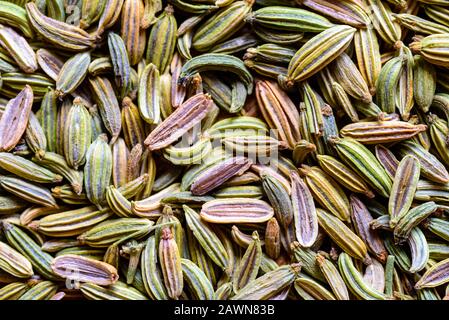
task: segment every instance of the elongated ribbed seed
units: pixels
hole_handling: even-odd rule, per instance
[[[395,175],[391,192],[388,206],[390,217],[390,224],[393,228],[399,220],[409,209],[412,203],[419,179],[421,166],[417,158],[410,156],[405,156],[400,162]]]
[[[117,270],[109,264],[80,256],[76,255],[72,255],[62,255],[54,259],[52,263],[52,268],[55,273],[64,278],[68,278],[82,282],[87,282],[102,285],[110,285],[115,283],[118,279]]]

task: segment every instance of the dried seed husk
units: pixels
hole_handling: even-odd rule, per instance
[[[224,41],[230,38],[244,26],[244,19],[251,10],[254,1],[250,0],[244,1],[237,1],[220,10],[199,26],[196,30],[192,40],[193,48],[199,51],[206,51],[216,44]]]
[[[363,280],[374,289],[382,293],[384,293],[385,287],[385,274],[383,266],[381,263],[374,259],[371,264],[367,266],[363,275]]]
[[[69,207],[60,206],[62,207],[55,208],[47,207],[35,206],[31,206],[33,207],[28,208],[21,213],[20,216],[20,225],[25,226],[26,226],[35,219],[39,217],[45,216],[65,211]]]
[[[121,130],[121,116],[120,109],[117,98],[115,94],[112,86],[110,82],[107,78],[101,77],[95,77],[93,78],[89,78],[89,82],[101,116],[102,122],[107,130],[111,136],[110,144],[113,144],[117,138]]]
[[[426,225],[427,229],[434,234],[445,240],[449,240],[449,223],[445,220],[437,218],[431,217],[431,218],[427,220]]]
[[[45,11],[47,12],[47,16],[56,20],[61,21],[65,21],[66,19],[65,12],[64,1],[56,0],[51,0],[46,2],[44,13]]]
[[[413,156],[405,156],[399,164],[393,182],[393,186],[391,190],[388,207],[390,216],[390,224],[393,228],[401,218],[402,216],[408,212],[411,206],[420,175],[421,166],[419,160]]]
[[[404,13],[399,14],[394,14],[393,16],[396,21],[402,26],[415,32],[416,33],[424,35],[447,33],[449,32],[449,28],[448,27],[422,18],[415,15]]]
[[[120,16],[121,13],[124,0],[106,0],[105,6],[104,8],[101,16],[98,23],[97,32],[96,30],[97,35],[101,35],[104,31],[114,25],[117,20]]]
[[[447,269],[449,268],[449,259],[446,259],[439,262],[427,270],[415,285],[415,289],[432,288],[443,284],[449,281]]]
[[[353,171],[345,165],[333,157],[326,155],[317,155],[317,159],[320,166],[326,174],[333,176],[338,183],[342,186],[354,192],[363,194],[369,198],[373,198],[374,194],[367,185],[362,178],[361,178]]]
[[[17,299],[20,300],[50,300],[51,297],[54,296],[57,291],[58,287],[58,285],[50,281],[41,281],[32,287]]]
[[[169,228],[163,228],[161,239],[159,245],[159,259],[161,266],[165,286],[167,289],[168,296],[173,299],[177,300],[182,293],[184,284],[183,281],[183,277],[180,252],[177,245]]]
[[[13,99],[8,102],[0,119],[0,151],[9,151],[13,149],[19,141],[26,129],[33,101],[33,89],[27,84],[20,93]]]
[[[370,260],[371,260],[367,254],[367,248],[363,240],[352,231],[340,220],[326,211],[321,209],[317,209],[318,220],[319,224],[334,242],[344,251],[349,255],[356,259],[363,261],[365,264],[369,264]]]
[[[30,287],[27,283],[17,282],[13,282],[3,286],[0,290],[0,300],[16,300],[26,292]]]
[[[392,181],[381,164],[377,160],[371,152],[371,151],[355,140],[348,138],[341,139],[334,139],[333,141],[337,152],[341,159],[362,177],[365,178],[367,183],[381,195],[385,197],[388,197],[390,193],[392,185]]]
[[[140,27],[140,22],[144,14],[144,5],[142,0],[124,0],[121,10],[121,32],[120,34],[125,43],[130,63],[132,66],[138,63],[143,58],[146,42],[146,34],[144,29]],[[100,24],[101,26],[101,19]]]
[[[73,191],[73,189],[71,185],[67,184],[61,186],[57,186],[51,189],[51,193],[54,198],[59,199],[63,202],[67,204],[78,205],[86,205],[90,204],[90,202],[87,198],[85,193],[78,194]]]
[[[229,300],[233,295],[233,291],[232,284],[231,282],[227,282],[218,287],[214,294],[215,299],[218,300]]]
[[[156,300],[164,300],[168,299],[168,295],[161,276],[161,272],[157,263],[158,256],[156,243],[155,236],[151,235],[148,239],[144,250],[141,256],[141,262],[142,278],[145,290],[150,297]]]
[[[349,295],[348,290],[345,283],[336,266],[328,259],[324,256],[319,253],[316,257],[317,263],[327,282],[331,288],[335,296],[339,300],[349,300]]]
[[[175,48],[177,24],[176,20],[173,14],[174,12],[172,5],[167,5],[164,11],[153,25],[148,39],[148,43],[146,55],[146,62],[154,64],[161,74],[165,73],[166,69],[170,66]]]
[[[267,135],[268,131],[267,126],[264,121],[258,118],[250,116],[238,116],[224,119],[216,122],[212,127],[208,128],[206,132],[208,136],[212,139],[221,139],[225,137],[238,136],[258,134],[263,135]]]
[[[294,56],[295,52],[294,48],[286,46],[283,46],[271,43],[266,43],[256,47],[251,47],[246,50],[246,54],[244,56],[244,60],[250,59],[254,59],[256,61],[286,65],[290,62],[291,58]]]
[[[53,258],[47,253],[43,252],[38,244],[19,227],[9,223],[3,220],[3,226],[4,234],[6,238],[10,245],[24,256],[32,264],[34,271],[41,275],[47,279],[52,280],[60,280],[53,272],[51,268],[51,262]]]
[[[384,243],[386,248],[390,255],[394,255],[395,256],[397,265],[401,271],[407,272],[409,271],[411,266],[411,262],[410,257],[409,257],[407,252],[404,247],[394,245],[393,237],[389,236],[388,236],[384,239]]]
[[[277,268],[272,271],[266,273],[262,276],[253,281],[243,288],[235,295],[230,300],[267,300],[292,284],[298,276],[301,268],[300,264],[295,263],[290,265],[285,265]]]
[[[89,206],[78,209],[68,210],[48,215],[37,221],[34,221],[27,225],[32,229],[41,233],[53,237],[68,237],[78,235],[88,230],[94,226],[112,216],[112,212],[109,210],[99,210],[94,206]]]
[[[160,73],[155,65],[150,62],[145,68],[139,78],[139,83],[138,98],[140,115],[147,123],[152,124],[160,124],[161,102],[161,90]]]
[[[396,96],[396,105],[403,120],[408,120],[410,117],[410,112],[414,105],[414,101],[413,97],[414,93],[414,87],[413,82],[414,80],[413,75],[414,59],[412,53],[408,47],[404,46],[400,49],[405,58],[405,62],[399,80],[397,89],[398,93]]]
[[[76,170],[85,163],[86,153],[92,141],[92,136],[91,117],[85,106],[80,99],[76,98],[73,102],[73,104],[66,118],[64,134],[64,153],[68,164]]]
[[[350,210],[348,198],[338,184],[327,174],[318,167],[316,166],[310,167],[303,164],[299,170],[299,171],[304,177],[304,179],[308,186],[314,198],[321,206],[329,211],[341,220],[349,222],[350,220]]]
[[[436,34],[428,36],[414,42],[409,45],[410,49],[415,53],[420,54],[424,59],[432,64],[445,67],[449,66],[448,54],[447,47],[447,43],[449,39],[448,34],[442,33],[444,34]]]
[[[188,205],[194,208],[199,207],[206,202],[214,199],[214,197],[208,196],[195,196],[190,192],[184,191],[186,192],[175,192],[170,195],[164,196],[161,200],[161,204],[168,205],[173,208],[180,208],[183,204]]]
[[[369,23],[369,18],[362,4],[356,1],[341,1],[337,2],[326,0],[300,0],[299,2],[307,7],[324,15],[328,16],[333,19],[343,24],[351,25],[351,26],[363,29],[366,28]]]
[[[299,277],[301,278],[296,279],[294,283],[294,287],[298,295],[305,300],[336,300],[332,293],[326,288],[316,281],[310,278],[303,276]]]
[[[376,145],[375,147],[375,151],[376,157],[378,160],[384,167],[391,179],[394,179],[394,177],[396,173],[399,162],[395,156],[392,151],[389,150],[389,149],[382,145]]]
[[[338,264],[340,272],[346,284],[350,290],[354,295],[360,299],[367,300],[385,300],[386,298],[382,293],[376,290],[366,283],[364,281],[362,276],[359,271],[355,267],[351,258],[348,254],[344,253],[340,253],[338,260]]]
[[[368,86],[354,62],[351,60],[350,56],[343,52],[343,53],[336,58],[330,65],[330,69],[333,73],[336,80],[350,96],[365,103],[370,103],[372,99]]]
[[[75,250],[74,248],[78,246],[78,241],[75,239],[53,239],[45,242],[41,247],[44,252],[53,253],[61,252],[62,251],[66,249],[71,250]]]
[[[449,247],[446,243],[440,242],[428,242],[429,254],[429,259],[432,259],[438,261],[445,260],[443,259],[449,258]]]
[[[267,223],[267,225],[265,233],[265,250],[268,256],[274,259],[276,259],[279,257],[281,248],[280,238],[280,234],[281,230],[276,218],[271,218]]]
[[[113,65],[110,57],[100,57],[91,61],[88,68],[89,75],[93,76],[97,76],[109,73],[114,70],[113,69]]]
[[[384,112],[389,113],[394,113],[395,109],[395,105],[397,97],[398,92],[397,88],[402,74],[404,66],[406,63],[406,59],[404,55],[400,55],[393,58],[383,65],[376,83],[377,91],[376,98],[378,104]]]
[[[258,235],[257,231],[254,231],[252,235],[252,240],[241,259],[239,264],[233,275],[233,288],[235,293],[239,293],[237,292],[256,279],[259,269],[261,261],[262,255],[262,250],[260,241]]]
[[[364,144],[381,144],[405,140],[409,139],[426,130],[427,130],[427,125],[421,124],[415,125],[411,123],[403,121],[389,120],[391,121],[369,121],[349,124],[340,129],[340,134],[344,137],[350,137]]]
[[[129,155],[129,151],[123,138],[119,137],[112,146],[112,179],[114,186],[119,187],[127,182],[127,176],[128,170],[127,169]]]
[[[263,190],[260,186],[256,186],[246,185],[248,186],[243,186],[227,187],[218,189],[217,191],[213,193],[213,198],[247,198],[262,199],[263,195]]]
[[[189,79],[198,73],[206,71],[224,71],[233,74],[243,82],[247,89],[247,93],[251,94],[253,90],[253,77],[247,69],[242,61],[239,59],[230,55],[213,53],[207,53],[195,57],[187,61],[182,68],[179,78],[178,83],[185,85]]]
[[[26,73],[34,73],[38,67],[36,55],[35,53],[25,38],[24,38],[13,29],[2,25],[0,25],[0,37],[1,45],[14,59],[14,60],[21,70]]]
[[[379,0],[368,0],[367,3],[371,11],[372,15],[372,21],[375,29],[379,35],[388,45],[392,46],[396,44],[396,42],[401,40],[401,28],[399,24],[393,20],[392,11],[388,3],[383,2]]]
[[[24,209],[28,206],[28,204],[21,200],[21,199],[11,195],[0,195],[0,215],[5,214],[11,214],[16,213],[23,210]]]
[[[269,43],[273,43],[281,45],[289,45],[296,44],[305,38],[305,34],[291,31],[286,31],[276,30],[268,28],[258,25],[254,25],[253,28],[254,33],[265,42]]]
[[[106,248],[118,242],[122,242],[129,238],[139,239],[150,233],[153,229],[154,222],[147,219],[135,218],[120,218],[118,219],[113,219],[107,220],[91,228],[77,237],[81,244],[85,244],[91,247],[98,248]]]
[[[114,213],[121,217],[129,217],[133,216],[131,206],[131,202],[125,197],[113,186],[109,186],[108,188],[107,186],[106,196],[106,200],[109,206]]]
[[[201,218],[210,223],[224,224],[235,223],[260,223],[268,221],[274,214],[273,208],[263,200],[243,198],[230,198],[228,199],[218,199],[206,202],[202,207],[201,212]]]
[[[408,239],[411,232],[413,228],[417,226],[428,217],[437,210],[438,206],[433,202],[426,202],[411,209],[400,217],[394,227],[394,238],[396,243],[401,243]],[[390,222],[391,225],[391,219]]]
[[[383,263],[385,262],[388,254],[380,236],[377,231],[371,228],[370,223],[373,219],[373,218],[365,205],[360,199],[353,195],[352,194],[350,198],[351,206],[351,216],[355,231],[359,236],[365,243],[369,251],[374,254],[379,261]]]
[[[332,87],[334,94],[334,96],[339,106],[348,116],[351,120],[353,122],[357,122],[359,121],[359,117],[357,113],[357,111],[345,90],[342,85],[341,86],[338,82],[334,82],[333,84],[332,82]]]
[[[0,5],[0,11],[1,13],[0,18],[0,22],[17,28],[28,38],[32,38],[34,35],[34,33],[29,22],[26,11],[24,8],[24,4],[16,1],[15,2],[3,1]]]
[[[191,190],[192,194],[197,195],[203,195],[214,189],[219,186],[233,176],[242,174],[252,165],[252,161],[250,159],[243,157],[233,157],[224,160],[213,165],[202,172],[195,178],[191,186]]]
[[[233,225],[231,229],[231,237],[234,242],[239,246],[246,249],[250,244],[253,240],[251,235],[243,232],[235,225]],[[266,245],[265,244],[264,238],[259,238],[260,241],[262,246]]]
[[[163,150],[163,155],[167,160],[176,165],[183,165],[200,164],[202,159],[206,157],[212,149],[212,144],[208,138],[202,138],[191,146],[186,147],[182,147],[169,146]]]
[[[151,151],[160,149],[166,147],[171,144],[201,121],[205,117],[211,106],[212,102],[210,96],[200,93],[195,95],[187,100],[168,117],[155,128],[145,140],[145,144]]]
[[[402,141],[398,147],[398,153],[402,156],[411,155],[415,157],[419,160],[421,167],[421,174],[426,178],[435,182],[440,183],[447,183],[449,180],[449,173],[441,162],[434,156],[429,152],[419,145],[411,141]]]
[[[195,264],[191,261],[187,259],[181,259],[181,262],[184,278],[189,287],[192,291],[196,299],[201,300],[213,300],[215,296],[214,290],[212,285],[204,272]]]
[[[293,220],[293,207],[290,199],[290,195],[289,191],[284,186],[276,177],[269,174],[262,174],[261,178],[262,180],[262,186],[273,208],[275,214],[277,218],[281,223],[285,227],[289,225]]]
[[[110,32],[108,35],[108,46],[112,64],[113,68],[115,83],[120,93],[121,98],[125,97],[131,89],[132,84],[131,81],[131,68],[128,56],[124,42],[120,35]]]
[[[449,20],[447,14],[449,14],[449,11],[447,7],[436,5],[426,5],[424,6],[423,7],[424,11],[428,17],[429,17],[433,20],[443,25],[448,26],[449,26]]]
[[[83,52],[75,55],[66,61],[60,70],[58,76],[56,80],[56,96],[62,97],[72,92],[82,83],[86,76],[88,72],[88,68],[91,61],[91,56],[89,52]]]
[[[137,145],[133,147],[131,151],[129,153],[127,164],[127,172],[126,181],[130,181],[138,177],[139,175],[140,163],[143,151],[142,150],[142,145],[138,144]]]
[[[131,205],[133,213],[140,217],[146,217],[151,218],[160,217],[162,209],[160,200],[166,196],[170,194],[175,193],[180,191],[180,186],[177,182],[171,185],[154,194],[153,195],[138,201],[132,201]]]
[[[141,21],[140,24],[143,29],[147,29],[148,27],[156,22],[156,16],[155,18],[156,13],[162,10],[162,1],[160,0],[145,0],[144,3],[144,13]]]
[[[129,286],[122,282],[119,281],[114,284],[107,287],[103,287],[95,284],[89,283],[82,283],[80,286],[80,290],[85,297],[90,300],[149,300],[146,296],[132,286]]]
[[[20,278],[29,278],[34,274],[31,263],[28,259],[5,243],[0,241],[0,268],[15,277]]]
[[[79,23],[82,29],[86,29],[91,25],[100,19],[100,17],[101,17],[107,1],[101,0],[98,0],[94,1],[84,1],[82,2],[81,11],[81,19]]]
[[[309,40],[296,52],[289,65],[288,69],[287,82],[292,81],[297,82],[302,81],[310,77],[328,65],[348,47],[354,36],[356,29],[349,26],[334,26],[320,33]]]
[[[311,87],[307,81],[302,84],[302,89],[303,93],[305,110],[308,121],[309,130],[312,135],[318,136],[322,135],[322,131],[324,124],[323,116],[321,110],[324,105],[324,102],[320,96]]]
[[[276,83],[269,81],[256,81],[256,95],[260,110],[265,119],[265,120],[272,129],[277,129],[281,140],[287,143],[292,149],[298,140],[301,138],[299,128],[299,114],[296,107],[288,96],[281,89]]]
[[[310,155],[315,153],[316,151],[316,146],[312,143],[306,140],[299,140],[294,147],[292,157],[296,165],[299,165],[305,162]]]
[[[268,6],[257,10],[250,14],[246,19],[249,22],[254,25],[261,26],[271,29],[278,30],[318,33],[327,29],[334,25],[327,19],[318,14],[303,9],[284,6]]]
[[[10,153],[0,152],[0,168],[19,176],[29,181],[40,183],[56,183],[62,181],[62,176],[53,172],[22,157],[14,155]]]
[[[87,50],[95,46],[95,38],[83,30],[76,26],[47,17],[42,13],[39,10],[35,3],[33,2],[25,5],[28,16],[30,22],[37,34],[38,34],[47,41],[60,48],[71,51],[80,51]],[[64,33],[60,31],[64,29]]]
[[[449,129],[446,121],[441,119],[435,115],[429,115],[427,118],[429,123],[430,133],[431,139],[436,150],[438,155],[440,156],[442,161],[446,164],[449,162],[449,158],[447,154],[448,149],[447,138],[449,134]]]
[[[407,240],[408,245],[410,249],[411,261],[411,265],[409,271],[411,273],[417,273],[425,268],[429,260],[429,249],[426,238],[424,234],[419,227],[414,227],[411,231],[409,236]]]
[[[25,133],[25,140],[28,146],[34,154],[38,157],[42,157],[45,153],[47,146],[47,140],[45,134],[41,125],[38,119],[34,113],[30,112],[28,123]]]
[[[375,31],[370,28],[358,29],[354,36],[354,46],[357,59],[358,67],[369,88],[371,95],[376,94],[376,85],[382,66],[378,40]]]
[[[119,278],[117,271],[114,267],[104,262],[94,260],[89,258],[71,254],[65,254],[67,255],[62,255],[55,258],[52,263],[52,268],[55,273],[63,278],[71,279],[82,282],[86,282],[105,286],[114,284]]]
[[[172,207],[164,205],[162,210],[162,214],[156,222],[156,225],[172,224],[169,228],[180,250],[184,247],[184,231],[180,221],[174,214]],[[161,234],[162,230],[158,228],[155,232],[156,238],[156,242],[159,242],[161,238]]]
[[[213,230],[207,222],[203,222],[200,218],[200,215],[190,208],[184,204],[183,208],[186,215],[187,223],[189,227],[193,234],[207,254],[217,265],[224,269],[228,266],[228,256],[224,247],[222,243],[219,238],[215,235]]]
[[[89,147],[86,156],[86,163],[84,169],[84,184],[87,196],[90,201],[99,207],[105,199],[106,189],[110,183],[112,172],[112,151],[107,143],[107,139],[104,135],[100,135]]]
[[[219,281],[217,271],[216,265],[210,257],[206,253],[194,236],[190,229],[185,229],[186,233],[185,233],[187,240],[185,243],[188,245],[183,249],[183,255],[189,257],[206,275],[211,282],[214,287]],[[228,278],[227,274],[223,277]]]
[[[0,185],[3,189],[24,200],[28,202],[35,203],[42,206],[49,207],[57,207],[56,201],[53,197],[48,189],[39,185],[28,182],[19,178],[16,178],[12,176],[0,176]]]
[[[52,88],[48,88],[46,92],[43,97],[39,111],[39,120],[42,128],[45,134],[47,142],[47,150],[53,152],[56,150],[57,138],[57,120],[58,114],[57,107],[57,94]]]
[[[41,158],[33,157],[32,160],[37,163],[61,175],[69,181],[75,193],[80,194],[82,193],[83,178],[82,173],[73,169],[69,167],[64,157],[56,153],[50,152],[46,152]]]

